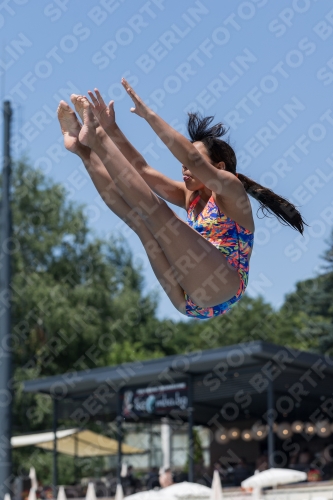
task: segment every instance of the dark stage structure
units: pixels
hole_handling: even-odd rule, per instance
[[[263,440],[267,449],[269,466],[282,466],[277,463],[282,441],[294,434],[311,436],[317,427],[333,421],[333,359],[323,356],[261,341],[253,341],[237,345],[140,362],[126,363],[121,365],[94,369],[24,382],[25,392],[47,394],[53,399],[53,429],[55,433],[61,419],[71,420],[81,427],[85,427],[90,421],[101,420],[112,422],[118,438],[118,477],[119,481],[122,460],[121,449],[124,425],[128,422],[152,422],[168,417],[171,427],[188,422],[188,441],[189,481],[193,481],[194,466],[193,449],[193,425],[208,426],[216,437],[215,444],[221,446],[230,429],[235,429],[235,437],[244,441],[241,445],[245,448],[251,436]],[[54,484],[57,485],[57,443],[55,439],[54,444]]]

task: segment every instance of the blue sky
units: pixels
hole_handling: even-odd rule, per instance
[[[97,86],[107,100],[114,99],[118,125],[151,165],[174,179],[181,180],[181,166],[161,143],[143,120],[128,111],[132,104],[119,83],[124,75],[144,100],[167,121],[180,130],[184,130],[187,110],[198,110],[230,126],[229,139],[238,157],[238,170],[292,201],[298,206],[309,225],[304,236],[270,218],[255,218],[256,234],[248,290],[251,296],[261,295],[276,308],[282,304],[285,294],[293,291],[296,282],[314,276],[319,272],[333,220],[333,97],[333,11],[331,3],[318,0],[281,0],[277,2],[258,0],[228,2],[219,0],[184,0],[180,2],[161,0],[102,0],[98,1],[60,0],[37,2],[26,0],[8,0],[0,5],[1,50],[1,97],[10,99],[14,108],[13,135],[13,156],[28,155],[32,164],[66,186],[72,200],[85,204],[90,227],[99,235],[107,237],[121,234],[132,251],[136,263],[142,265],[148,291],[158,291],[160,295],[159,318],[185,319],[176,312],[156,280],[140,242],[102,203],[78,158],[65,151],[55,113],[58,101],[73,92],[85,93]],[[184,218],[186,212],[174,206],[175,213]],[[258,206],[254,200],[253,207],[255,214]]]

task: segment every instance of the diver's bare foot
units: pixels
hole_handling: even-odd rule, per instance
[[[80,117],[83,123],[83,112],[82,95],[72,94],[71,93],[70,99],[74,106],[77,113]]]
[[[97,136],[96,130],[99,124],[95,118],[89,102],[87,98],[80,95],[77,99],[79,107],[82,107],[82,115],[83,125],[80,131],[79,136],[79,141],[84,145],[89,147],[93,147],[95,143]]]
[[[74,106],[77,113],[80,117],[83,123],[83,99],[87,99],[84,95],[71,94],[70,99]],[[94,119],[96,123],[96,126],[99,126],[99,123],[95,116],[94,115]]]
[[[57,111],[59,122],[60,122],[61,130],[64,136],[64,144],[66,149],[74,153],[79,154],[83,149],[87,149],[86,147],[81,145],[79,141],[79,135],[81,127],[74,112],[66,102],[62,100],[59,104]]]

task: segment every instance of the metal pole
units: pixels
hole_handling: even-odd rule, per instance
[[[57,459],[57,435],[58,413],[58,402],[56,398],[53,398],[53,430],[54,436],[53,457],[53,494],[54,498],[57,498],[57,484],[58,480]]]
[[[121,396],[121,392],[122,391],[118,390],[117,395],[117,438],[118,442],[117,461],[117,480],[118,484],[121,484],[121,480],[122,458],[122,417]]]
[[[11,165],[10,150],[10,127],[12,112],[9,100],[5,101],[3,109],[4,125],[4,145],[3,158],[2,185],[0,245],[0,294],[1,298],[0,319],[0,344],[2,348],[0,367],[0,440],[1,444],[0,461],[0,499],[3,499],[5,494],[10,492],[11,488],[9,483],[12,471],[11,442],[12,402],[12,391],[11,386],[12,370],[11,317],[11,292],[10,288],[11,278],[11,267],[10,244],[12,231],[11,230],[11,209],[10,204],[11,200],[10,191]]]
[[[191,374],[188,377],[188,439],[189,457],[188,482],[194,482],[194,445],[193,426],[194,422],[193,417],[193,379]]]
[[[153,453],[153,424],[151,420],[149,430],[149,469],[153,468],[152,467],[153,461],[152,451]]]
[[[78,439],[77,434],[75,434],[74,439],[75,446],[74,467],[74,476],[75,484],[79,483],[78,482]]]
[[[274,432],[273,428],[274,424],[274,390],[272,381],[270,381],[267,390],[267,413],[268,435],[267,441],[268,445],[268,467],[270,468],[274,467]]]

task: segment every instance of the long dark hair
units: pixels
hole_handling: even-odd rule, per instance
[[[209,126],[215,117],[202,117],[197,113],[189,113],[188,126],[188,132],[192,143],[193,142],[201,141],[205,146],[213,163],[225,162],[226,170],[236,175],[243,185],[247,193],[256,199],[259,202],[263,215],[268,217],[267,212],[273,213],[279,219],[282,224],[290,226],[303,234],[305,222],[296,207],[286,199],[276,194],[271,190],[261,185],[247,176],[236,172],[237,159],[234,151],[228,142],[221,140],[220,137],[224,136],[228,131],[226,127],[221,123]]]

